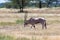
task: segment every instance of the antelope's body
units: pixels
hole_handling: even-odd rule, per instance
[[[45,18],[30,18],[30,19],[25,21],[24,24],[25,27],[27,24],[31,24],[33,28],[34,27],[35,29],[35,24],[39,24],[38,23],[42,24],[42,29],[45,29],[43,28],[47,29],[46,25],[46,21]]]

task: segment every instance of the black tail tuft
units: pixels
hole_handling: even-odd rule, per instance
[[[45,29],[47,29],[46,22],[45,20]]]

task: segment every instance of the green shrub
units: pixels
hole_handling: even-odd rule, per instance
[[[17,38],[17,40],[31,40],[29,39],[24,37],[22,38]]]
[[[16,20],[16,24],[23,24],[25,22],[22,20]]]
[[[15,38],[11,36],[4,35],[0,35],[0,40],[15,40]]]
[[[0,25],[13,25],[17,23],[9,22],[0,22]]]
[[[2,34],[0,34],[0,40],[31,40],[28,38],[23,37],[19,38],[21,37],[17,38],[13,36]]]

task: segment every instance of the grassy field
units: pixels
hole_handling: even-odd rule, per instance
[[[0,32],[1,36],[0,34],[0,40],[60,40],[60,14],[56,14],[48,13],[50,14],[44,13],[46,14],[42,14],[38,13],[40,14],[32,13],[28,13],[27,17],[28,15],[27,19],[29,19],[31,17],[44,17],[46,19],[47,25],[47,29],[44,29],[42,30],[41,24],[36,24],[36,29],[32,28],[31,29],[31,25],[27,25],[25,28],[23,24],[24,17],[24,13],[9,13],[11,14],[7,13],[9,14],[3,13],[1,14],[0,15]]]

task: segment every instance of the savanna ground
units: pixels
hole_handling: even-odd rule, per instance
[[[32,9],[29,8],[29,10],[27,9],[24,10],[30,11],[29,12],[27,16],[29,17],[26,19],[29,19],[31,17],[44,17],[47,21],[47,29],[43,29],[42,31],[42,27],[41,24],[36,24],[36,29],[29,27],[32,25],[26,25],[28,26],[24,27],[23,22],[25,13],[17,13],[17,12],[19,9],[18,10],[14,9],[7,9],[4,8],[0,9],[0,35],[1,35],[0,39],[3,40],[3,37],[5,40],[9,40],[9,39],[12,40],[60,40],[60,13],[59,15],[60,11],[60,8],[48,8],[50,9],[46,8],[38,9],[39,8],[35,9],[36,8]],[[6,36],[4,36],[4,35],[5,35]],[[13,37],[10,37],[11,36]],[[12,39],[10,39],[10,38],[11,38]]]

